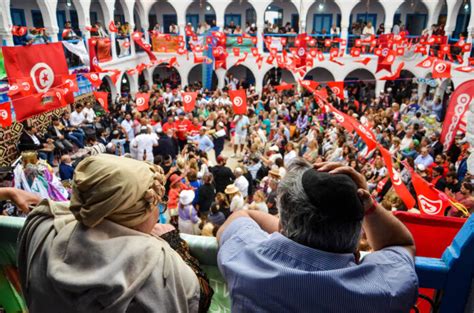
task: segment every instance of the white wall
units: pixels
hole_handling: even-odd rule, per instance
[[[26,22],[26,26],[31,27],[33,27],[32,14],[32,10],[40,10],[39,6],[37,5],[36,1],[21,1],[15,0],[17,1],[11,1],[11,8],[19,9],[23,9],[24,11],[25,18]],[[43,20],[44,22],[44,17]]]

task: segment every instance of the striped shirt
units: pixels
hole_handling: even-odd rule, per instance
[[[409,254],[407,250],[401,247],[392,247],[368,254],[360,264],[356,264],[353,254],[336,254],[313,249],[295,242],[278,233],[267,234],[251,218],[241,217],[232,222],[224,232],[220,240],[220,249],[218,253],[218,266],[227,283],[232,302],[232,312],[361,312],[365,313],[408,312],[417,299],[418,281],[415,271],[413,258]]]

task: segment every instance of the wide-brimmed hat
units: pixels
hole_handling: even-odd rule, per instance
[[[281,178],[281,177],[280,173],[278,169],[274,168],[275,169],[271,169],[269,172],[269,174],[270,174],[279,178]]]
[[[239,190],[239,189],[233,184],[231,184],[227,186],[225,190],[225,194],[234,194],[240,191]]]
[[[181,181],[182,177],[176,174],[175,174],[171,175],[171,176],[169,180],[170,182],[170,186],[174,185],[175,184],[180,181]]]
[[[195,195],[193,190],[184,190],[180,192],[179,196],[179,200],[183,205],[187,205],[192,203],[194,199]]]

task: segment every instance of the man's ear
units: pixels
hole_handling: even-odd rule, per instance
[[[282,230],[283,230],[281,223],[280,221],[278,224],[278,232],[283,234]]]

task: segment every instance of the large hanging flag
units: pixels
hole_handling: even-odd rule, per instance
[[[137,106],[137,110],[140,112],[147,110],[148,110],[149,106],[150,93],[136,93],[136,99],[135,101]]]
[[[108,92],[104,91],[94,91],[93,94],[97,101],[106,112],[109,112],[108,105]]]
[[[378,147],[381,153],[391,181],[392,182],[392,186],[400,198],[404,203],[407,209],[410,209],[414,207],[416,203],[416,201],[411,194],[408,189],[406,185],[402,181],[400,173],[393,167],[393,163],[392,156],[389,151],[379,144]]]
[[[5,68],[10,82],[15,84],[18,79],[30,78],[32,82],[34,95],[28,96],[24,96],[19,94],[11,97],[15,111],[17,120],[22,121],[34,115],[40,114],[58,108],[63,105],[56,97],[46,97],[43,99],[42,95],[36,95],[45,93],[51,89],[62,84],[62,76],[69,74],[62,43],[50,43],[48,44],[40,44],[28,46],[2,47],[5,63]]]
[[[0,126],[3,128],[8,127],[12,124],[12,120],[10,103],[8,102],[4,103],[1,103],[0,106]]]
[[[308,80],[302,80],[304,81],[300,81],[301,85],[305,88],[312,93],[314,93],[314,92],[319,85],[319,83],[314,81]]]
[[[150,61],[152,61],[152,62],[157,60],[157,58],[151,50],[151,45],[147,43],[143,42],[142,37],[142,33],[140,32],[134,32],[132,35],[132,37],[133,41],[145,51],[149,57]]]
[[[238,90],[230,90],[229,93],[230,98],[232,102],[232,104],[233,110],[235,114],[246,114],[247,112],[247,107],[246,90],[244,89],[240,89]]]
[[[99,73],[86,73],[82,75],[85,77],[86,77],[95,88],[99,88],[101,86],[102,82],[102,81],[100,78]]]
[[[194,109],[197,96],[197,92],[183,92],[182,94],[184,109],[185,112],[192,112]]]
[[[448,106],[445,118],[443,124],[440,140],[443,144],[444,150],[447,151],[451,146],[460,123],[463,117],[474,97],[474,80],[470,80],[463,83],[457,87],[451,96]]]
[[[97,38],[89,38],[88,43],[89,48],[89,52],[90,72],[102,72],[102,69],[100,68],[98,59],[97,54],[97,48],[98,42]]]

